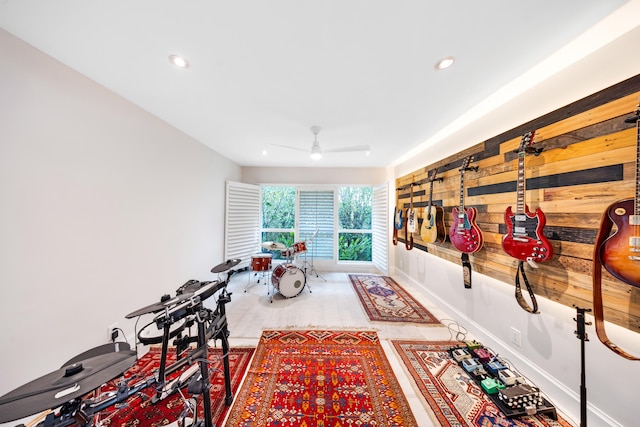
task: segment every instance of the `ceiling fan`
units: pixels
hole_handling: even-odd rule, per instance
[[[323,152],[327,153],[332,152],[370,152],[370,146],[368,145],[352,146],[328,149],[321,149],[317,137],[321,130],[321,126],[312,126],[310,129],[314,136],[314,140],[311,147],[310,153],[310,157],[315,160],[320,159]],[[269,144],[271,145],[295,150],[302,151],[307,151],[309,150],[297,147],[275,144]]]

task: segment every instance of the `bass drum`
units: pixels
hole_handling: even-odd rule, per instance
[[[291,298],[295,297],[301,293],[306,283],[306,277],[303,271],[293,264],[279,264],[274,270],[271,279],[273,286],[286,298]]]

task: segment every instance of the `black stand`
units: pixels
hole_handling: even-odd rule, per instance
[[[581,416],[580,427],[587,427],[587,397],[585,363],[585,341],[589,341],[586,331],[585,325],[591,325],[591,323],[585,321],[585,312],[591,312],[591,309],[586,309],[574,306],[577,311],[577,315],[575,319],[577,326],[575,333],[581,342],[581,373],[580,396],[580,410]]]

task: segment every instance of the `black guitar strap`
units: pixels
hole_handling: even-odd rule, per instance
[[[526,311],[533,314],[539,314],[537,301],[534,293],[526,276],[524,268],[524,262],[519,260],[518,268],[516,273],[515,284],[515,297],[519,305]],[[520,281],[520,275],[521,275],[525,284],[531,300],[533,307],[530,306],[525,300],[522,294],[521,286]]]
[[[464,287],[467,289],[471,289],[472,285],[471,274],[472,270],[468,254],[463,252],[461,256],[462,263],[463,269],[463,273]]]

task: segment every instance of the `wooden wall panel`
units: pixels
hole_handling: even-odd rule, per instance
[[[634,196],[636,181],[636,149],[637,137],[635,124],[624,123],[636,111],[640,94],[640,74],[616,85],[482,142],[457,154],[398,178],[396,182],[396,206],[406,210],[410,205],[410,191],[413,186],[413,206],[417,210],[419,228],[429,199],[429,176],[437,167],[440,180],[433,183],[433,204],[444,207],[447,233],[453,221],[451,210],[460,204],[460,166],[465,156],[474,155],[473,165],[479,170],[465,172],[465,207],[476,207],[479,212],[477,222],[483,232],[485,243],[481,250],[469,256],[473,270],[508,283],[513,283],[518,261],[505,253],[500,245],[506,229],[503,216],[507,206],[516,206],[517,152],[522,134],[536,129],[535,147],[544,149],[538,156],[528,155],[526,159],[526,201],[532,210],[542,208],[548,220],[544,231],[554,248],[554,258],[534,269],[527,266],[527,274],[536,294],[569,306],[576,305],[590,309],[592,302],[592,278],[594,243],[602,216],[607,206],[616,201]],[[640,290],[616,279],[603,269],[606,320],[640,333]],[[427,244],[420,239],[419,229],[414,235],[414,250],[425,251],[459,265],[461,253],[447,241],[440,244]],[[400,229],[398,246],[404,249],[405,233]]]

